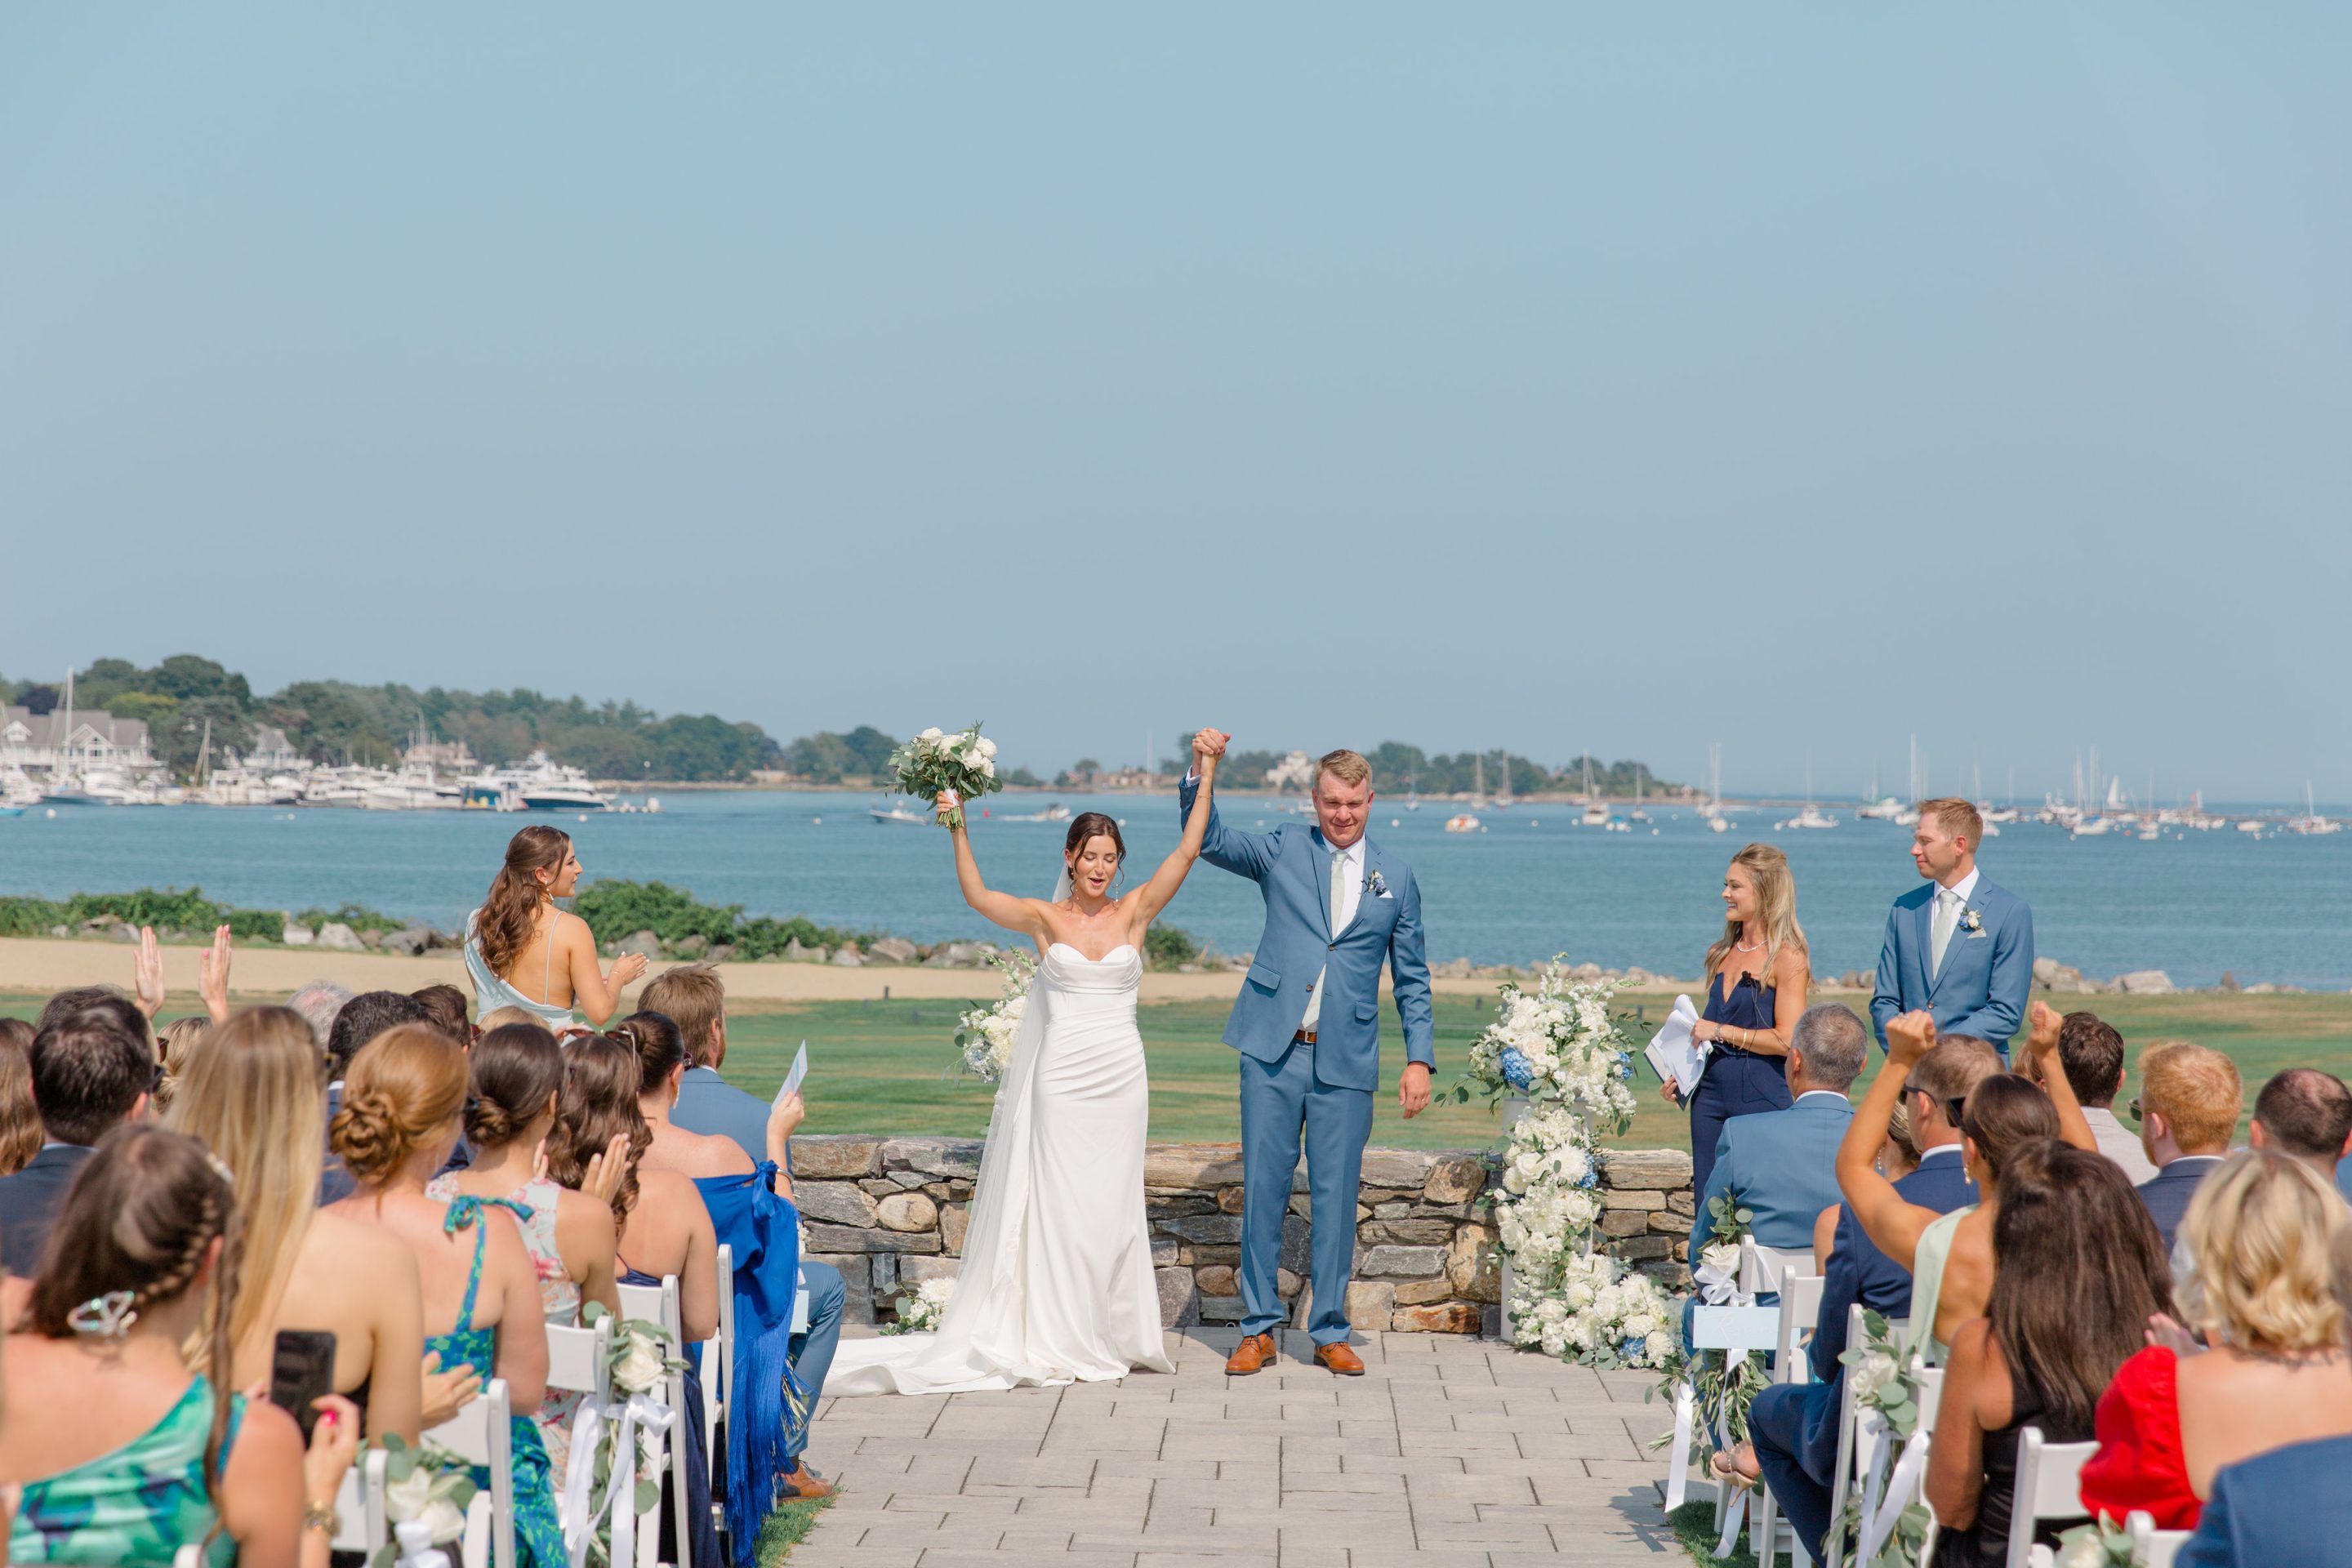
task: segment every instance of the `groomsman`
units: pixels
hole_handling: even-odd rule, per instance
[[[1964,1035],[1987,1040],[2006,1060],[2009,1040],[2020,1029],[2030,997],[2034,953],[2031,912],[2025,901],[1980,875],[1975,861],[1983,826],[1979,811],[1966,800],[1946,797],[1922,803],[1911,851],[1925,883],[1894,901],[1878,963],[1872,1015],[1881,1049],[1886,1049],[1886,1024],[1904,1012],[1924,1009],[1933,1013],[1938,1036]]]

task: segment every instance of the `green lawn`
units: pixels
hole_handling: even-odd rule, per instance
[[[898,1001],[804,1004],[741,1010],[731,1015],[728,1077],[763,1098],[774,1091],[803,1038],[811,1049],[808,1131],[981,1136],[991,1108],[987,1086],[954,1074],[953,1036],[961,1003]],[[2231,1053],[2245,1079],[2247,1108],[2265,1078],[2287,1066],[2313,1064],[2352,1079],[2352,995],[2253,995],[2200,993],[2176,996],[2080,998],[2123,1031],[2134,1058],[2147,1042],[2169,1037],[2191,1039]],[[1229,1008],[1223,1002],[1148,1005],[1139,1011],[1152,1080],[1151,1137],[1157,1142],[1233,1142],[1238,1139],[1235,1056],[1219,1041]],[[1372,1142],[1388,1147],[1465,1148],[1489,1144],[1497,1134],[1494,1116],[1481,1104],[1435,1107],[1410,1123],[1398,1116],[1391,1089],[1403,1052],[1392,1017],[1384,1020],[1385,1089],[1377,1101]],[[1440,996],[1435,1004],[1440,1088],[1458,1073],[1465,1045],[1491,1016],[1489,1005],[1471,997]],[[1645,1066],[1635,1079],[1641,1110],[1621,1143],[1637,1147],[1687,1147],[1687,1115],[1661,1102]],[[1646,994],[1623,998],[1654,1026],[1672,998]],[[36,1014],[40,998],[0,996],[0,1013]],[[194,1007],[176,997],[166,1017]]]

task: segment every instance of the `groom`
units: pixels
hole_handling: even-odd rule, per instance
[[[1276,1357],[1275,1331],[1286,1316],[1276,1280],[1282,1230],[1303,1138],[1307,1156],[1312,1217],[1312,1312],[1307,1325],[1317,1363],[1339,1375],[1361,1375],[1364,1364],[1349,1347],[1347,1300],[1354,1254],[1360,1176],[1380,1075],[1378,1005],[1381,963],[1389,966],[1408,1049],[1397,1092],[1402,1116],[1415,1117],[1431,1101],[1433,1016],[1417,889],[1410,868],[1363,837],[1372,794],[1370,765],[1360,754],[1340,749],[1318,759],[1312,782],[1318,828],[1287,823],[1268,833],[1243,833],[1223,826],[1212,803],[1202,854],[1211,864],[1258,882],[1267,909],[1265,926],[1223,1037],[1240,1052],[1240,1100],[1244,1170],[1242,1243],[1243,1340],[1226,1364],[1232,1375],[1254,1374]],[[1200,758],[1223,755],[1229,735],[1204,730],[1193,737],[1194,765],[1181,787],[1181,817],[1188,822],[1197,796]]]

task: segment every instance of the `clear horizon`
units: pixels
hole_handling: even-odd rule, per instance
[[[1009,757],[1047,774],[1083,755],[1129,764],[1207,721],[1247,746],[1507,748],[1555,767],[1585,750],[1696,784],[1719,741],[1728,791],[1842,797],[1905,791],[1906,737],[1916,731],[1933,791],[2067,791],[2078,749],[2139,792],[2248,803],[2352,799],[2352,740],[2323,721],[2352,496],[2352,115],[2339,89],[2352,15],[2317,5],[2219,13],[2179,4],[1930,14],[1567,13],[1524,5],[1455,16],[1382,5],[1146,16],[1057,6],[809,16],[728,4],[692,16],[336,13],[266,2],[233,12],[15,10],[0,20],[0,498],[14,595],[0,673],[56,680],[68,662],[201,652],[272,690],[297,678],[535,690],[756,721],[773,735],[986,721]]]

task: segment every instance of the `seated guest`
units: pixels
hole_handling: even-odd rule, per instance
[[[1687,1256],[1694,1268],[1713,1235],[1712,1204],[1728,1194],[1751,1213],[1750,1230],[1757,1244],[1791,1251],[1811,1246],[1813,1223],[1824,1208],[1839,1201],[1834,1167],[1835,1153],[1853,1112],[1846,1093],[1864,1063],[1868,1034],[1858,1016],[1841,1004],[1826,1003],[1809,1008],[1797,1022],[1784,1060],[1791,1104],[1783,1110],[1732,1118],[1723,1123],[1708,1183],[1698,1203]]]
[[[2019,1445],[2024,1427],[2037,1426],[2050,1443],[2084,1442],[2092,1435],[2095,1407],[2121,1364],[2144,1342],[2144,1324],[2171,1307],[2168,1265],[2155,1226],[2118,1167],[2096,1152],[2040,1138],[2013,1149],[2003,1166],[1994,1241],[1998,1267],[1987,1315],[1963,1324],[1955,1333],[1929,1453],[1924,1492],[1939,1525],[1937,1568],[2001,1568],[2009,1558]],[[2052,1525],[2036,1537],[2054,1548],[2057,1531]]]
[[[29,1048],[37,1033],[27,1020],[0,1017],[0,1176],[11,1175],[23,1169],[38,1153],[45,1140],[31,1086]]]
[[[2116,1162],[2136,1186],[2157,1174],[2136,1131],[2123,1126],[2111,1108],[2126,1078],[2125,1044],[2120,1033],[2092,1012],[2077,1011],[2064,1015],[2060,1030],[2060,1055],[2064,1072],[2104,1155]]]
[[[2249,1133],[2252,1147],[2272,1149],[2305,1162],[2326,1181],[2341,1188],[2343,1157],[2352,1150],[2352,1092],[2341,1079],[2315,1068],[2294,1068],[2273,1076],[2259,1091]]]
[[[469,1053],[472,1092],[464,1114],[475,1157],[468,1169],[440,1173],[427,1187],[427,1194],[446,1203],[462,1195],[511,1200],[536,1270],[544,1318],[551,1326],[577,1327],[584,1302],[595,1301],[618,1317],[621,1308],[615,1283],[615,1216],[604,1198],[565,1189],[538,1172],[541,1149],[554,1124],[565,1068],[563,1055],[551,1034],[535,1022],[499,1028],[484,1037]],[[537,1421],[555,1474],[566,1473],[570,1434],[582,1396],[576,1393],[550,1391],[538,1409]]]
[[[1735,1451],[1733,1463],[1747,1477],[1761,1476],[1813,1559],[1822,1561],[1835,1460],[1849,1308],[1856,1302],[1892,1320],[1906,1316],[1913,1287],[1909,1269],[1887,1257],[1855,1223],[1851,1209],[1842,1205],[1826,1266],[1819,1327],[1808,1352],[1814,1382],[1774,1384],[1759,1393],[1748,1413],[1753,1452]],[[1906,1081],[1895,1068],[1906,1117],[1919,1151],[1917,1170],[1892,1181],[1903,1202],[1943,1214],[1973,1203],[1977,1191],[1965,1172],[1961,1131],[1951,1110],[1980,1082],[2001,1072],[2001,1063],[1990,1047],[1972,1038],[1954,1037],[1939,1040],[1913,1067]]]
[[[1932,1363],[1940,1362],[1958,1324],[1986,1312],[1996,1268],[1992,1233],[1999,1208],[1999,1178],[2007,1152],[2033,1139],[2055,1136],[2093,1153],[2096,1144],[2057,1059],[2061,1017],[2045,1004],[2035,1003],[2029,1015],[2028,1052],[2041,1068],[2046,1092],[2021,1075],[1998,1074],[1978,1082],[1959,1109],[1965,1165],[1980,1195],[1975,1206],[1943,1214],[1905,1201],[1873,1166],[1889,1109],[1901,1089],[1900,1073],[1907,1073],[1934,1044],[1933,1018],[1924,1012],[1903,1015],[1888,1026],[1889,1061],[1848,1131],[1837,1161],[1841,1186],[1861,1227],[1880,1248],[1914,1276],[1909,1313],[1911,1343]]]
[[[159,1033],[156,1043],[161,1070],[152,1096],[152,1108],[158,1115],[167,1111],[195,1050],[213,1026],[213,1020],[205,1016],[191,1016],[176,1019]]]
[[[507,1201],[460,1196],[445,1205],[425,1190],[457,1141],[468,1086],[467,1057],[455,1041],[430,1026],[411,1023],[375,1037],[352,1059],[342,1107],[333,1118],[329,1136],[357,1186],[332,1212],[382,1227],[404,1242],[418,1262],[425,1348],[448,1370],[462,1366],[509,1384],[516,1533],[525,1559],[538,1568],[558,1568],[568,1562],[556,1513],[553,1479],[532,1413],[544,1398],[549,1353],[536,1270]]]
[[[1878,1173],[1901,1190],[1904,1179],[1918,1170],[1922,1156],[1911,1132],[1908,1106],[1899,1099],[1890,1115],[1887,1131],[1875,1164]],[[1843,1198],[1824,1208],[1816,1219],[1813,1230],[1813,1249],[1817,1272],[1825,1276],[1834,1249],[1837,1231],[1845,1213]]]
[[[401,993],[375,990],[352,996],[331,1022],[327,1045],[326,1114],[331,1121],[341,1107],[347,1070],[356,1054],[375,1037],[397,1026],[427,1022],[430,1016],[425,1006]],[[350,1195],[355,1184],[331,1151],[321,1177],[320,1204],[333,1203]]]
[[[2194,1528],[2219,1471],[2257,1454],[2289,1444],[2352,1434],[2352,1363],[2346,1354],[2346,1321],[2332,1282],[2331,1247],[2352,1226],[2352,1214],[2308,1166],[2272,1150],[2236,1153],[2200,1184],[2181,1225],[2179,1300],[2182,1320],[2210,1346],[2200,1352],[2187,1336],[2167,1332],[2125,1362],[2097,1408],[2098,1455],[2083,1470],[2084,1502],[2123,1520],[2133,1509],[2149,1511],[2159,1530]]]
[[[2198,1184],[2225,1159],[2242,1106],[2242,1088],[2235,1064],[2224,1054],[2183,1040],[2155,1044],[2142,1058],[2140,1098],[2142,1145],[2159,1173],[2138,1188],[2169,1249]]]
[[[646,985],[641,998],[642,1010],[665,1015],[676,1023],[689,1058],[670,1117],[677,1126],[697,1134],[728,1136],[753,1163],[765,1156],[769,1103],[728,1083],[720,1075],[728,1052],[723,984],[714,965],[705,963],[673,967]]]
[[[22,1489],[8,1538],[8,1562],[171,1566],[182,1547],[198,1548],[210,1563],[292,1563],[326,1568],[335,1493],[357,1449],[357,1420],[347,1403],[325,1399],[308,1457],[294,1418],[268,1403],[220,1391],[192,1369],[184,1352],[196,1345],[215,1365],[229,1360],[227,1335],[240,1293],[239,1218],[231,1190],[198,1141],[147,1125],[118,1125],[79,1168],[21,1321],[0,1344],[6,1403],[0,1423],[0,1483]]]
[[[125,1026],[147,1038],[152,1035],[150,1016],[117,988],[105,985],[69,988],[51,995],[35,1025],[37,1032],[68,1015],[93,1008],[107,1010]]]
[[[677,1023],[658,1012],[638,1012],[615,1026],[614,1033],[635,1046],[644,1089],[639,1107],[654,1137],[643,1158],[647,1168],[670,1170],[694,1179],[719,1227],[720,1239],[734,1242],[739,1276],[754,1247],[774,1258],[781,1270],[781,1237],[757,1242],[737,1239],[724,1215],[730,1212],[765,1235],[767,1208],[750,1194],[791,1199],[791,1181],[781,1168],[788,1154],[789,1134],[803,1117],[798,1094],[786,1097],[770,1111],[765,1131],[765,1158],[756,1166],[730,1138],[695,1134],[671,1120],[688,1060]],[[779,1205],[779,1213],[791,1215],[791,1247],[797,1263],[792,1275],[809,1293],[808,1329],[785,1335],[784,1355],[812,1410],[836,1351],[847,1291],[837,1268],[799,1254],[797,1214]],[[814,1498],[831,1494],[832,1487],[801,1460],[806,1427],[792,1420],[783,1433],[787,1493],[793,1497]],[[782,1304],[787,1320],[794,1314],[789,1300]]]
[[[382,1227],[315,1207],[326,1132],[319,1054],[306,1022],[287,1008],[257,1006],[218,1026],[188,1069],[163,1123],[199,1140],[227,1166],[244,1223],[243,1285],[230,1326],[236,1386],[251,1387],[270,1377],[275,1337],[281,1331],[325,1331],[334,1336],[333,1389],[358,1407],[371,1439],[394,1432],[414,1444],[423,1429],[452,1415],[472,1387],[456,1390],[425,1419],[422,1314],[417,1263],[408,1248]]]
[[[2352,1435],[2291,1442],[2219,1470],[2194,1534],[2174,1560],[2178,1568],[2272,1568],[2275,1565],[2337,1563],[2346,1556],[2346,1542],[2352,1541],[2352,1490],[2342,1483],[2352,1464]],[[2333,1247],[2334,1293],[2340,1308],[2352,1319],[2352,1232],[2337,1231]]]
[[[353,997],[354,994],[347,988],[327,981],[315,981],[294,992],[288,1001],[288,1006],[300,1016],[310,1027],[319,1050],[327,1051],[333,1024],[341,1010]]]
[[[518,1007],[500,1007],[483,1014],[476,1027],[478,1035],[486,1035],[494,1029],[514,1024],[541,1023],[540,1019],[529,1010]]]
[[[554,900],[572,897],[583,870],[569,836],[551,826],[533,824],[514,834],[483,905],[468,915],[464,952],[478,1005],[485,1012],[507,1006],[520,1006],[559,1033],[571,1025],[575,1006],[599,1026],[619,1011],[623,991],[644,973],[646,960],[639,953],[624,953],[614,961],[609,974],[600,971],[595,939],[583,919],[558,908]]]
[[[671,1171],[648,1169],[641,1162],[653,1139],[640,1109],[641,1071],[635,1046],[614,1036],[593,1033],[562,1047],[567,1068],[546,1150],[550,1175],[567,1188],[605,1191],[616,1226],[616,1261],[621,1283],[657,1286],[666,1275],[678,1279],[683,1337],[689,1344],[713,1338],[720,1323],[716,1255],[718,1241],[712,1218],[692,1180]],[[660,1561],[716,1568],[720,1555],[710,1505],[712,1484],[705,1442],[699,1356],[688,1354],[685,1411],[676,1431],[688,1446],[689,1542],[675,1542],[671,1508],[664,1507]]]
[[[103,997],[46,1017],[27,1054],[30,1082],[43,1131],[45,1144],[21,1170],[0,1179],[0,1265],[12,1276],[32,1275],[47,1244],[50,1223],[76,1172],[89,1158],[92,1146],[117,1125],[143,1117],[157,1072],[155,1058],[136,1009],[116,998]]]
[[[411,994],[413,999],[427,1009],[427,1021],[439,1027],[463,1047],[470,1047],[478,1037],[468,1018],[468,1005],[465,993],[454,985],[443,984],[427,986]]]

